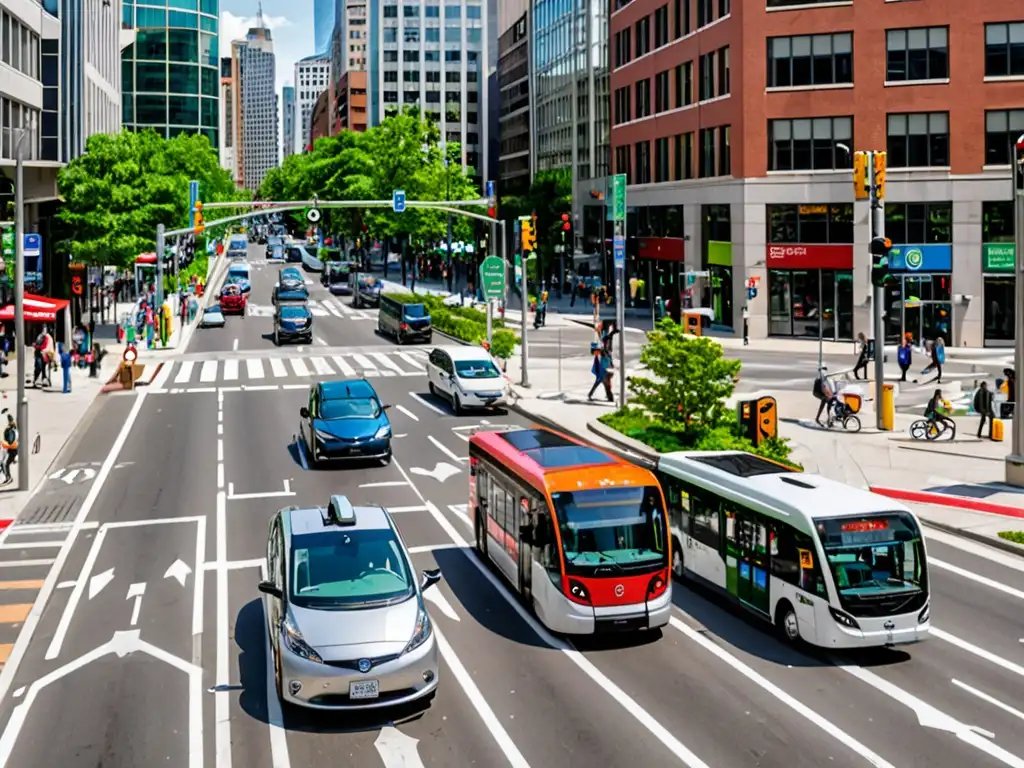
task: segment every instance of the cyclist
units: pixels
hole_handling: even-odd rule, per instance
[[[838,400],[833,387],[827,375],[827,368],[822,366],[819,371],[813,387],[813,395],[820,400],[819,408],[815,420],[818,425],[826,428],[831,427],[834,413]],[[821,418],[824,411],[828,425],[822,423]]]
[[[940,432],[944,431],[948,429],[955,430],[955,423],[947,416],[940,412],[945,403],[941,389],[936,389],[932,397],[929,401],[925,409],[924,415],[928,422],[936,426]]]

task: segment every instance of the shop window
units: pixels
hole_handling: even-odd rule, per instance
[[[853,132],[853,117],[824,117],[826,118],[770,120],[768,126],[769,145],[768,151],[769,171],[833,170],[851,167],[852,160],[849,153],[839,148],[838,143],[851,144]]]
[[[889,114],[887,121],[887,150],[889,167],[909,168],[932,167],[949,167],[949,116],[947,112]]]
[[[787,204],[767,206],[768,230],[769,243],[801,244],[853,244],[853,205],[849,203],[827,205],[823,204]]]
[[[1015,297],[1015,278],[1011,276],[985,276],[984,281],[984,342],[1008,345],[1014,341]]]
[[[986,111],[985,144],[985,165],[1010,165],[1013,154],[1013,145],[1016,140],[1024,131],[1024,108],[1015,110]]]
[[[1014,243],[1014,220],[1013,201],[1008,200],[1004,201],[984,201],[982,209],[982,243]]]
[[[949,79],[948,27],[932,27],[930,28],[896,29],[887,31],[887,58],[886,81],[893,82],[935,80]]]
[[[702,222],[702,241],[706,243],[708,241],[731,242],[731,206],[726,204],[709,204],[701,206]]]
[[[985,76],[992,77],[1024,76],[1024,20],[1020,22],[987,24],[985,30]]]
[[[772,88],[801,87],[817,85],[829,85],[853,82],[852,45],[852,32],[820,35],[769,38],[767,42],[768,59],[767,76],[767,87]]]
[[[952,202],[940,202],[938,203],[887,203],[885,207],[885,234],[894,244],[952,243]]]

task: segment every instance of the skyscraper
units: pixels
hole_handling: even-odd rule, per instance
[[[258,16],[258,26],[249,29],[246,39],[232,42],[233,67],[237,73],[238,95],[237,159],[238,175],[237,180],[240,185],[255,192],[269,169],[277,166],[279,145],[278,104],[275,81],[276,62],[270,29],[263,24],[261,12]]]
[[[296,116],[295,87],[290,85],[285,85],[282,89],[283,128],[282,133],[282,159],[295,153],[296,135],[295,116]]]
[[[335,24],[335,0],[314,0],[314,22],[313,26],[314,38],[314,49],[316,54],[320,56],[327,56],[330,52],[332,35]]]
[[[312,55],[295,63],[295,113],[296,132],[294,142],[295,152],[302,152],[309,143],[311,114],[318,98],[328,86],[330,73],[330,59],[316,55]]]
[[[220,122],[219,126],[220,142],[219,153],[221,166],[230,172],[237,184],[238,178],[238,170],[236,156],[238,100],[236,74],[233,57],[221,57],[220,62]]]
[[[122,112],[124,126],[133,130],[152,129],[169,138],[182,133],[203,133],[214,148],[219,148],[220,94],[218,0],[200,0],[189,10],[144,7],[126,3],[122,12],[123,26],[136,29],[135,42],[122,50]]]

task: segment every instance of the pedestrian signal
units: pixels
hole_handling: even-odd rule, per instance
[[[194,234],[202,234],[205,230],[205,225],[202,210],[203,206],[202,202],[198,201],[195,204],[194,214],[193,229]]]
[[[862,151],[854,152],[854,160],[853,177],[855,189],[855,199],[860,200],[869,198],[869,191],[867,171],[868,157],[867,153]]]
[[[535,223],[531,220],[522,221],[521,232],[521,244],[524,251],[533,252],[536,247],[536,238]]]
[[[872,269],[871,276],[872,284],[877,287],[883,287],[890,278],[889,267],[889,253],[893,244],[890,239],[885,237],[875,237],[870,244],[869,249],[872,259]]]

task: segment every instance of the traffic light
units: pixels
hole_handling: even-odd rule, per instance
[[[868,199],[869,195],[869,191],[867,171],[868,157],[867,152],[859,151],[854,153],[853,179],[855,190],[855,199],[859,200]]]
[[[521,234],[521,244],[523,250],[531,252],[535,250],[536,246],[536,237],[535,224],[533,220],[529,219],[522,221]]]
[[[875,195],[877,199],[883,200],[885,196],[886,164],[886,152],[881,152],[877,151],[873,153],[873,166]]]
[[[889,280],[891,276],[889,272],[889,253],[892,246],[891,240],[885,237],[880,236],[873,239],[870,244],[869,251],[872,257],[872,269],[871,276],[872,284],[876,287],[884,287],[885,283]]]
[[[198,201],[195,204],[193,232],[196,234],[202,234],[205,230],[205,225],[202,210],[203,206],[202,202]]]
[[[563,213],[561,216],[562,226],[562,231],[567,232],[571,229],[570,218],[568,213]]]

